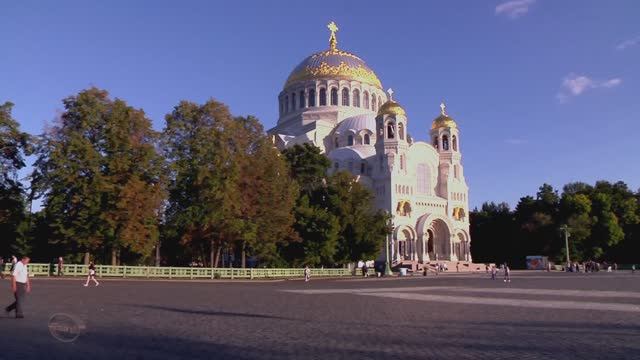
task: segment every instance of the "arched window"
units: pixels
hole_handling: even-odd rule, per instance
[[[458,150],[457,137],[454,135],[452,135],[452,147],[454,151],[457,151]]]
[[[364,144],[369,145],[370,143],[370,136],[369,134],[365,134],[364,137]]]
[[[296,95],[297,94],[293,93],[291,95],[291,110],[294,111],[295,111],[296,107]]]
[[[379,95],[378,97],[378,107],[382,106],[383,102],[381,97]]]
[[[389,139],[393,139],[395,138],[395,134],[394,125],[393,123],[389,123],[387,126],[387,138]]]
[[[399,123],[398,126],[398,130],[399,138],[400,140],[404,140],[404,127],[402,123]]]
[[[369,97],[369,93],[366,91],[364,91],[363,96],[363,108],[368,109],[369,109],[369,103],[370,105]]]
[[[448,137],[447,135],[443,135],[442,140],[442,146],[445,151],[449,150],[449,144]]]
[[[354,144],[354,140],[353,135],[349,135],[348,138],[348,146],[353,146]]]
[[[459,169],[457,165],[454,165],[454,178],[458,179],[459,177]]]
[[[438,138],[437,136],[433,138],[433,146],[437,151],[439,147],[438,141]]]
[[[375,95],[372,95],[372,103],[371,107],[373,111],[376,111],[377,110],[377,106],[376,97]]]
[[[353,92],[353,106],[356,107],[360,107],[360,93],[358,89],[355,89]]]
[[[349,106],[349,90],[345,88],[343,88],[342,93],[342,106]]]
[[[280,100],[279,108],[281,115],[284,111],[284,102],[282,98]]]
[[[400,155],[400,168],[401,170],[404,169],[404,155]],[[405,193],[405,189],[403,186],[403,193]]]
[[[289,109],[289,97],[287,96],[285,96],[285,113],[288,113]]]
[[[310,89],[308,93],[308,101],[307,103],[309,107],[314,107],[316,102],[315,95],[315,89]]]
[[[305,108],[305,95],[303,89],[299,94],[299,104],[300,108]]]
[[[335,148],[339,148],[339,139],[337,136],[334,141],[334,144]]]
[[[319,94],[319,105],[322,106],[326,106],[327,104],[327,97],[326,90],[325,88],[321,88]]]
[[[331,105],[338,105],[338,92],[337,88],[332,88],[331,91]]]

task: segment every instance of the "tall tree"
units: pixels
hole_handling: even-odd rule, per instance
[[[155,150],[156,133],[151,129],[151,123],[141,110],[134,109],[121,100],[112,100],[105,90],[90,88],[63,100],[65,111],[54,125],[40,137],[38,152],[33,179],[33,186],[44,198],[45,216],[52,230],[52,242],[63,244],[70,253],[84,253],[85,263],[89,260],[89,252],[106,254],[106,250],[111,250],[113,262],[117,261],[117,255],[124,249],[136,257],[148,258],[158,238],[157,228],[163,196],[162,173],[162,160]]]
[[[26,223],[27,215],[25,203],[25,191],[18,177],[18,171],[26,166],[24,158],[31,150],[29,134],[20,131],[18,122],[12,117],[13,103],[6,102],[0,106],[0,231],[3,235],[0,245],[0,256],[9,252],[27,253],[29,248],[26,236]]]
[[[338,249],[336,253],[336,263],[344,263],[373,258],[379,254],[383,243],[390,230],[388,225],[389,215],[375,208],[373,203],[374,195],[370,190],[356,180],[350,173],[341,171],[328,178],[327,197],[330,211],[337,217],[340,225],[338,240]]]

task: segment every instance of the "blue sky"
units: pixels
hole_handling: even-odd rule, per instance
[[[182,99],[202,102],[212,97],[227,103],[236,115],[256,114],[269,129],[277,119],[277,95],[289,73],[305,56],[328,47],[327,23],[332,20],[339,24],[338,47],[359,54],[378,75],[386,89],[391,86],[409,114],[409,130],[417,140],[426,140],[432,119],[438,115],[440,100],[446,100],[448,113],[459,122],[465,174],[470,187],[471,207],[486,201],[506,201],[514,206],[522,195],[533,194],[544,181],[558,187],[570,181],[623,180],[635,190],[640,187],[640,144],[640,2],[634,0],[613,2],[529,0],[503,1],[357,1],[342,2],[284,1],[153,1],[15,1],[3,3],[0,13],[0,102],[15,102],[14,115],[26,132],[37,133],[62,110],[61,99],[95,84],[146,112],[160,131],[165,115]]]

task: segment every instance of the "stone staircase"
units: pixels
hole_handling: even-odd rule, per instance
[[[458,272],[462,273],[479,272],[485,272],[485,264],[478,263],[474,263],[467,261],[449,261],[447,260],[431,261],[424,264],[417,261],[408,260],[404,260],[399,262],[394,262],[392,267],[394,271],[398,271],[401,268],[406,268],[408,273],[422,273],[426,267],[428,272],[436,273],[438,264],[446,264],[447,269],[446,273],[454,273]]]

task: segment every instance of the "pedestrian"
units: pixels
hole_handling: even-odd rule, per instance
[[[613,264],[614,270],[615,271],[617,272],[618,268],[618,267],[617,263],[615,263]]]
[[[90,281],[92,280],[95,282],[95,286],[99,286],[99,282],[96,279],[95,274],[96,276],[95,266],[92,260],[89,265],[89,271],[87,279],[84,285],[86,287],[88,286]]]
[[[368,277],[368,267],[366,262],[366,260],[363,264],[362,270],[363,274],[364,277]]]
[[[59,257],[57,263],[57,276],[63,276],[63,270],[64,262],[62,257]]]
[[[510,269],[507,263],[505,263],[504,266],[504,282],[510,282]]]
[[[459,272],[459,267],[460,263],[458,261],[456,264],[456,272]]]
[[[14,295],[15,301],[4,309],[7,314],[14,310],[16,313],[15,318],[23,318],[23,307],[26,294],[31,291],[31,286],[27,266],[30,260],[29,256],[24,256],[21,260],[16,263],[12,272],[11,288]]]
[[[491,268],[491,278],[492,280],[496,280],[497,269],[495,265],[492,265]]]
[[[310,276],[311,272],[307,264],[304,269],[304,276],[305,282],[308,282],[310,280]]]
[[[447,263],[443,263],[443,271],[448,271],[448,267]]]
[[[632,270],[632,274],[635,274],[636,267],[635,264],[633,264],[631,270]]]
[[[488,275],[489,271],[489,265],[487,264],[485,264],[485,271]]]
[[[10,273],[13,273],[14,267],[15,269],[16,264],[18,261],[16,256],[12,256],[11,259],[11,264]]]

